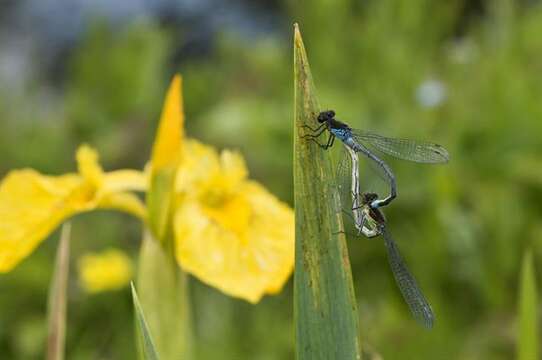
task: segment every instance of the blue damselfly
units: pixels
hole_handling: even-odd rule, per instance
[[[390,204],[397,195],[397,189],[395,176],[389,166],[368,148],[371,148],[396,158],[421,163],[446,163],[449,159],[449,155],[446,149],[440,145],[434,143],[407,139],[393,138],[386,137],[370,132],[353,129],[346,124],[336,119],[334,110],[328,110],[319,113],[317,120],[320,125],[314,128],[307,125],[303,126],[309,129],[314,133],[310,134],[306,134],[302,137],[315,142],[322,148],[326,150],[333,145],[336,136],[346,147],[356,152],[361,153],[374,162],[384,173],[384,175],[390,187],[390,193],[385,199],[375,199],[371,206],[375,208],[381,207]],[[317,139],[326,129],[330,134],[325,144],[320,143]]]

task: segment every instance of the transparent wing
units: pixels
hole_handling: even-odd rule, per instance
[[[384,238],[388,254],[388,258],[391,269],[398,286],[415,319],[420,323],[427,328],[432,328],[434,320],[434,315],[430,306],[425,298],[416,281],[406,266],[399,251],[398,247],[385,227],[382,227],[381,231]]]
[[[336,185],[339,191],[341,204],[341,209],[342,207],[344,213],[348,213],[352,217],[352,200],[351,183],[352,165],[350,157],[347,151],[342,147],[340,158],[337,168],[335,179]]]
[[[373,161],[366,161],[370,170],[371,175],[376,175],[378,179],[384,181],[388,187],[392,183],[389,176],[381,165],[378,164]],[[375,191],[373,192],[380,193],[380,191],[379,191]],[[386,164],[390,169],[391,171],[391,169],[388,164]]]
[[[408,139],[392,138],[385,137],[374,133],[358,130],[353,130],[353,137],[359,142],[370,145],[377,150],[394,157],[405,160],[421,163],[445,163],[449,161],[449,154],[447,150],[440,145],[434,143],[422,141],[417,141]]]

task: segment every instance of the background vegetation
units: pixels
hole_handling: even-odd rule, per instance
[[[419,166],[390,160],[398,178],[399,197],[386,214],[402,251],[438,316],[433,330],[427,333],[411,319],[386,264],[384,245],[379,241],[351,237],[348,242],[357,296],[363,345],[389,359],[508,359],[514,356],[518,337],[518,282],[523,252],[531,247],[536,271],[540,272],[542,249],[542,54],[542,4],[538,1],[489,0],[484,2],[411,0],[407,1],[313,1],[307,4],[291,1],[236,2],[230,6],[209,0],[200,3],[160,1],[156,7],[134,10],[130,5],[89,8],[57,9],[50,3],[4,1],[0,5],[0,176],[12,168],[31,167],[56,175],[75,168],[73,156],[77,144],[87,141],[99,149],[105,168],[144,167],[165,91],[173,72],[183,73],[187,133],[217,146],[238,148],[246,155],[251,174],[284,200],[292,203],[292,119],[293,113],[292,22],[299,21],[322,107],[334,108],[340,118],[355,126],[393,136],[431,139],[448,147],[453,160],[444,167]],[[191,285],[198,359],[293,359],[292,284],[278,296],[268,297],[256,306],[224,296],[192,279]],[[0,352],[5,359],[42,358],[46,332],[45,313],[58,233],[12,272],[0,278]],[[72,277],[68,297],[67,359],[127,359],[135,357],[132,302],[129,289],[87,296]],[[100,213],[78,216],[72,223],[72,257],[113,245],[131,252],[135,259],[140,240],[138,223],[125,215]],[[381,189],[377,176],[367,170],[366,188]]]

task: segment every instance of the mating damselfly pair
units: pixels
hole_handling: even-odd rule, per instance
[[[390,138],[369,132],[352,129],[346,124],[336,119],[334,110],[320,112],[317,119],[319,127],[304,126],[313,132],[302,137],[318,144],[322,148],[326,150],[332,146],[336,137],[340,139],[349,156],[344,156],[339,164],[336,177],[341,197],[342,206],[346,205],[346,211],[353,220],[358,233],[370,237],[375,237],[381,235],[384,239],[392,272],[399,288],[415,319],[427,328],[432,328],[434,320],[434,315],[431,308],[420,289],[416,281],[406,266],[396,244],[389,231],[386,220],[380,208],[388,205],[397,197],[397,189],[395,176],[390,167],[371,150],[372,149],[400,159],[421,163],[446,163],[449,159],[448,152],[441,146],[437,144],[406,139]],[[359,181],[359,153],[363,154],[381,169],[390,188],[390,194],[383,199],[379,199],[377,194],[368,192],[361,192]],[[327,130],[329,134],[326,144],[321,143],[316,139]]]

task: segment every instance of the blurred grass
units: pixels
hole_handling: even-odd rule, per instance
[[[294,19],[301,24],[322,106],[336,109],[338,117],[357,127],[378,131],[384,135],[431,139],[448,147],[453,159],[445,168],[425,167],[391,161],[399,182],[400,197],[386,213],[395,231],[402,234],[400,247],[431,301],[439,321],[433,332],[421,332],[411,321],[387,269],[383,246],[373,241],[351,238],[348,245],[360,308],[361,337],[386,359],[508,359],[515,356],[515,323],[519,266],[524,249],[531,246],[536,272],[540,272],[542,249],[542,120],[542,7],[539,2],[487,1],[480,14],[465,16],[466,1],[440,2],[421,0],[395,2],[390,0],[359,2],[317,0],[308,7],[289,1],[280,7],[284,28],[268,37],[249,40],[227,33],[218,38],[214,51],[205,57],[187,58],[172,52],[184,37],[157,22],[145,21],[118,30],[97,22],[67,58],[68,70],[57,87],[50,87],[46,74],[23,84],[22,92],[0,87],[0,174],[14,167],[32,166],[46,172],[58,173],[74,167],[72,156],[76,144],[84,140],[98,146],[106,167],[139,166],[149,157],[154,121],[159,115],[161,93],[170,75],[179,70],[184,76],[188,134],[217,145],[238,147],[246,155],[251,173],[283,199],[292,202],[292,165],[292,134],[288,119],[292,117],[290,26]],[[291,287],[277,297],[268,298],[256,307],[228,298],[194,281],[193,302],[198,359],[293,359],[292,296]],[[29,259],[0,281],[0,306],[5,310],[0,317],[0,353],[9,358],[28,359],[42,355],[46,334],[44,319],[48,283],[53,269],[54,242],[48,241]],[[68,310],[67,359],[134,358],[130,291],[87,297],[71,283]],[[77,217],[73,223],[73,254],[114,244],[136,252],[139,242],[137,223],[124,216],[101,213]],[[436,79],[446,88],[446,98],[436,107],[424,107],[417,99],[417,90],[429,79]]]

